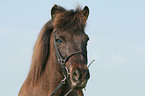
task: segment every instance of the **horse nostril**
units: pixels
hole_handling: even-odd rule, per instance
[[[81,78],[81,77],[80,73],[78,69],[77,69],[73,72],[72,77],[73,81],[76,82]]]

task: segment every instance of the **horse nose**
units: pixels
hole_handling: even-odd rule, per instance
[[[72,74],[72,78],[74,82],[83,81],[83,80],[87,80],[91,77],[90,76],[89,70],[82,70],[77,68],[77,70],[76,68]]]

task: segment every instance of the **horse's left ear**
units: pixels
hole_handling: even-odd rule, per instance
[[[86,21],[89,15],[89,9],[86,5],[82,11],[83,15],[86,17]]]

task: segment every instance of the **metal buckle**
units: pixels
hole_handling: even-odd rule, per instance
[[[65,84],[65,82],[66,78],[65,76],[63,80],[60,81],[64,84]]]

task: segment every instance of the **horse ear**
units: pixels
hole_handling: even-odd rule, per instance
[[[86,19],[86,21],[89,15],[89,9],[86,5],[83,10],[82,11],[82,12]]]
[[[63,7],[57,6],[56,4],[52,7],[51,11],[51,15],[52,19],[54,19],[56,14],[66,11]]]

